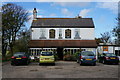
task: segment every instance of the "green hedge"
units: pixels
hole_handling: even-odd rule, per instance
[[[64,53],[64,55],[63,60],[68,61],[76,61],[77,58],[79,53],[81,52],[77,52],[73,54],[70,54],[70,52],[66,52],[68,53]]]

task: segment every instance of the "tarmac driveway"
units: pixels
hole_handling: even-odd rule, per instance
[[[2,69],[2,77],[5,78],[118,78],[118,65],[108,65],[99,63],[98,62],[96,66],[81,66],[77,63],[76,62],[62,61],[57,61],[55,66],[47,65],[45,65],[39,66],[39,64],[35,62],[30,63],[27,67],[27,65],[17,66],[11,66],[9,62],[5,64],[3,64]]]

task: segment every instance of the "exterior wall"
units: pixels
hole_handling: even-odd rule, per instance
[[[114,53],[114,46],[109,46],[108,49],[108,53]]]
[[[103,46],[98,46],[97,51],[98,49],[98,53],[102,54],[100,53],[115,53],[115,47],[113,46],[108,46],[108,51],[103,51]]]
[[[115,47],[115,50],[120,50],[120,47]]]
[[[95,37],[94,32],[94,28],[81,28],[80,31],[81,39],[90,39],[94,40]]]
[[[32,27],[31,32],[32,30],[31,35],[32,40],[37,39],[39,39],[40,35],[39,35],[40,33],[40,29],[39,28],[35,28],[33,29]]]
[[[74,39],[75,35],[75,29],[77,29],[79,32],[79,37],[80,35],[81,39],[86,40],[94,40],[95,36],[94,35],[94,28],[62,28],[61,27],[62,31],[62,39],[66,39],[65,36],[65,31],[66,29],[70,29],[71,31],[71,38],[69,39]],[[31,39],[34,40],[39,39],[42,33],[41,31],[44,30],[46,39],[50,39],[49,36],[49,31],[50,29],[54,29],[55,31],[55,38],[53,39],[58,39],[59,35],[59,30],[60,28],[47,28],[48,29],[44,28],[40,29],[42,28],[32,28],[31,31],[32,31],[31,34]]]

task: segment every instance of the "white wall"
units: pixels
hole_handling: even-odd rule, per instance
[[[103,46],[98,46],[98,48],[97,49],[100,54],[103,53],[114,53],[114,46],[108,46],[108,51],[103,51]]]
[[[62,30],[62,38],[65,39],[66,39],[65,36],[65,30],[67,29],[71,29],[71,39],[74,39],[75,35],[75,29],[78,29],[81,39],[85,40],[83,39],[87,40],[85,39],[89,40],[87,39],[92,40],[94,40],[95,36],[94,35],[94,28],[61,28]],[[35,40],[40,38],[41,34],[40,30],[41,32],[41,28],[32,28],[33,32],[32,30],[31,35],[32,40]],[[47,28],[42,28],[42,31],[44,29],[45,31],[45,35],[46,39],[49,39],[49,31],[50,29],[54,29],[55,31],[55,39],[58,39],[59,35],[59,28]]]
[[[32,30],[31,35],[32,40],[37,39],[39,39],[40,35],[40,28],[32,28],[31,32]]]
[[[120,50],[120,47],[115,47],[115,50]]]
[[[80,31],[81,39],[90,39],[94,40],[95,36],[94,32],[94,28],[81,28]]]
[[[115,46],[109,46],[108,49],[108,53],[114,53],[114,49],[113,51],[114,47]]]

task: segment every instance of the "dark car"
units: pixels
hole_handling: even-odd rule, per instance
[[[30,58],[28,54],[24,52],[16,52],[11,58],[11,65],[13,65],[24,64],[28,65],[30,62]]]
[[[78,55],[77,62],[78,63],[80,63],[80,65],[85,64],[90,64],[94,66],[96,65],[96,55],[91,51],[83,51]]]
[[[106,64],[107,63],[112,63],[119,64],[119,58],[113,53],[102,53],[98,58],[100,63]]]

